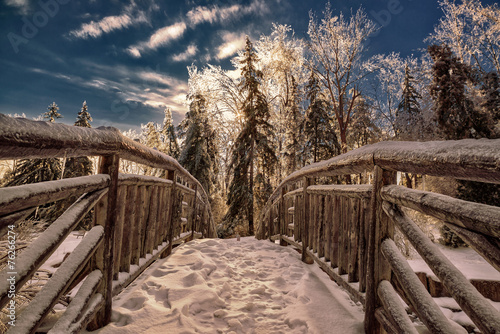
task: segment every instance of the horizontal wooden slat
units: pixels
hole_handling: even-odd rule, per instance
[[[178,183],[176,186],[177,188],[181,190],[185,193],[190,194],[195,194],[195,190],[184,185]]]
[[[70,196],[79,196],[84,193],[104,188],[108,186],[110,181],[109,175],[100,175],[95,175],[37,183],[11,187],[0,188],[0,216],[15,212],[24,209],[64,199]]]
[[[370,198],[372,190],[372,185],[314,185],[308,187],[307,190],[308,194],[338,195],[346,197],[357,198]]]
[[[103,276],[101,270],[95,270],[86,277],[83,283],[63,314],[58,320],[48,333],[50,334],[69,333],[69,329],[73,323],[77,322],[78,319],[81,318],[85,309],[101,281]]]
[[[397,248],[393,240],[387,239],[382,242],[381,249],[382,253],[390,265],[405,292],[405,295],[411,303],[419,316],[420,320],[429,328],[432,333],[453,333],[454,329],[446,317],[439,308],[411,268],[406,260]]]
[[[155,185],[159,185],[172,186],[172,180],[164,179],[156,177],[150,176],[139,175],[131,174],[119,174],[119,186],[127,185],[142,186]]]
[[[420,229],[413,221],[405,216],[398,208],[393,206],[387,202],[383,202],[383,210],[391,217],[434,273],[441,281],[447,290],[457,302],[465,313],[469,316],[476,326],[484,333],[497,333],[500,329],[500,314],[474,287],[458,269],[453,265],[449,259],[444,256],[438,248]]]
[[[50,256],[59,246],[85,215],[99,200],[103,195],[107,193],[107,189],[104,189],[83,195],[55,221],[16,258],[15,265],[15,274],[9,274],[13,271],[6,267],[0,274],[0,309],[8,302],[9,283],[6,278],[16,276],[16,291],[30,279],[35,272]]]
[[[285,193],[284,196],[285,198],[290,197],[296,196],[298,195],[302,195],[303,191],[302,188],[297,188],[299,189],[296,189],[292,191]]]
[[[105,303],[102,294],[98,293],[91,298],[87,306],[84,310],[82,316],[75,323],[71,325],[67,332],[64,332],[64,334],[77,334],[81,332],[86,326],[95,316],[99,310],[103,307]]]
[[[6,334],[19,334],[34,333],[41,322],[57,302],[58,298],[63,294],[95,251],[103,239],[104,235],[104,230],[102,226],[96,226],[91,229],[80,243],[61,265],[51,278],[37,294],[19,316],[15,326],[10,327]]]
[[[500,207],[489,206],[484,204],[475,203],[462,200],[440,194],[417,190],[395,185],[391,185],[383,188],[381,194],[382,198],[387,201],[413,209],[432,216],[447,222],[487,235],[500,238]]]
[[[488,237],[478,233],[470,231],[464,228],[451,224],[447,224],[447,226],[464,240],[466,241],[469,246],[475,250],[488,262],[495,268],[500,272],[500,240],[497,238]]]
[[[398,328],[397,333],[401,333],[418,334],[418,332],[415,328],[407,314],[401,302],[400,298],[389,281],[384,280],[379,283],[377,292],[382,304],[387,312],[392,318],[395,323],[396,323]]]

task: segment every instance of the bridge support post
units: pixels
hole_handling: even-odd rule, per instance
[[[107,196],[107,201],[106,218],[96,216],[96,224],[104,225],[104,239],[103,243],[99,248],[94,256],[93,266],[101,271],[103,275],[103,279],[97,293],[102,294],[104,301],[104,306],[96,315],[94,319],[88,325],[88,330],[95,330],[106,325],[111,321],[112,303],[112,289],[114,254],[115,240],[114,235],[117,216],[118,175],[119,165],[119,156],[115,154],[101,157],[98,174],[109,174],[111,179]]]
[[[197,213],[197,194],[198,188],[196,184],[195,183],[194,190],[195,190],[192,206],[191,225],[191,235],[189,241],[193,240],[194,239],[195,225]]]
[[[310,196],[307,192],[307,188],[313,183],[313,178],[304,177],[303,180],[303,220],[302,243],[302,261],[307,263],[307,250],[309,237],[310,203]]]
[[[395,183],[396,179],[396,173],[388,170],[384,170],[378,166],[375,166],[370,211],[371,215],[369,227],[369,234],[367,254],[366,298],[365,315],[365,333],[381,333],[383,329],[381,325],[376,319],[375,314],[377,309],[381,304],[377,296],[377,290],[379,283],[383,280],[391,281],[391,268],[384,258],[380,249],[382,241],[388,237],[393,238],[394,232],[394,225],[391,219],[385,213],[382,207],[383,200],[380,195],[382,187],[386,185]]]
[[[280,245],[282,246],[286,246],[289,244],[281,238],[284,233],[286,236],[287,224],[286,214],[287,208],[285,202],[284,196],[286,192],[286,190],[284,186],[281,190],[280,198],[279,215],[278,219],[279,223],[278,229],[279,231],[280,241]]]
[[[175,207],[176,198],[177,194],[176,179],[176,172],[174,171],[168,170],[167,179],[172,180],[172,184],[170,192],[168,215],[167,220],[166,219],[168,233],[167,236],[168,242],[169,244],[167,250],[161,254],[160,258],[164,258],[171,254],[172,250],[173,234],[174,233],[173,228],[173,220],[174,216],[173,211]]]

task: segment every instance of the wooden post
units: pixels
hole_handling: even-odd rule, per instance
[[[154,243],[156,238],[155,237],[157,232],[156,227],[158,219],[157,214],[158,214],[159,188],[158,186],[152,186],[151,191],[150,197],[149,214],[146,226],[145,237],[145,254],[152,254],[155,247]]]
[[[145,258],[147,253],[146,246],[146,241],[148,236],[147,233],[147,229],[150,210],[150,202],[151,198],[152,186],[145,186],[144,191],[144,195],[143,193],[144,199],[143,204],[141,208],[141,219],[139,227],[140,245],[140,257]]]
[[[307,188],[312,184],[312,179],[304,176],[303,181],[303,221],[302,244],[302,262],[306,262],[307,257],[306,253],[307,253],[308,242],[309,236],[310,202],[310,197],[307,192]]]
[[[339,267],[339,252],[340,244],[339,246],[340,239],[339,235],[341,219],[341,210],[340,199],[339,195],[333,195],[333,215],[332,232],[331,230],[332,238],[332,243],[330,252],[330,259],[332,268]]]
[[[136,213],[133,230],[134,232],[132,236],[131,257],[130,263],[134,265],[138,265],[141,254],[141,245],[142,241],[141,237],[142,229],[142,224],[145,210],[144,206],[146,197],[146,186],[137,186],[136,207]]]
[[[369,234],[367,254],[366,298],[365,313],[365,333],[380,333],[382,329],[375,316],[375,310],[382,305],[377,297],[378,284],[383,280],[391,281],[391,270],[390,266],[385,260],[380,250],[381,242],[387,237],[393,237],[394,231],[394,225],[382,208],[383,201],[380,194],[381,190],[384,185],[395,183],[396,172],[387,171],[375,165],[370,213],[371,217],[371,223],[369,226]]]
[[[113,269],[113,259],[115,243],[114,236],[117,213],[118,178],[119,162],[119,156],[115,154],[101,157],[98,174],[110,174],[111,181],[108,189],[107,202],[107,208],[106,219],[104,223],[104,240],[103,243],[96,253],[96,262],[97,268],[101,270],[103,274],[103,278],[98,291],[103,297],[104,301],[104,306],[96,315],[88,327],[91,331],[102,327],[108,324],[111,320],[112,304],[112,291]],[[99,224],[103,223],[102,221],[95,221]]]
[[[136,213],[137,190],[138,186],[132,185],[128,186],[127,193],[127,205],[125,211],[126,223],[124,224],[123,231],[122,245],[120,267],[120,271],[126,272],[130,272],[131,257],[133,236],[137,234]]]
[[[364,197],[361,201],[361,205],[360,230],[359,258],[359,292],[365,292],[366,290],[367,255],[368,231],[370,222],[368,202]]]
[[[174,215],[173,211],[175,207],[176,198],[177,194],[176,179],[176,171],[168,170],[167,178],[172,181],[172,185],[170,191],[169,206],[168,215],[166,223],[167,223],[168,235],[168,247],[166,251],[161,254],[161,258],[164,258],[171,254],[172,248],[174,228],[173,219]]]
[[[125,217],[125,208],[130,205],[126,202],[127,186],[118,186],[118,197],[117,203],[119,203],[119,207],[117,209],[117,213],[115,230],[114,237],[114,252],[113,279],[118,280],[120,268],[121,258],[121,251],[124,225]]]
[[[348,282],[358,282],[359,280],[358,270],[359,270],[358,264],[359,244],[360,210],[359,204],[360,202],[358,198],[351,198],[350,201],[352,207],[350,220],[351,224],[350,229],[351,232],[349,246],[349,251],[348,274]]]
[[[318,200],[318,208],[317,208],[319,213],[318,218],[318,248],[317,253],[318,251],[318,257],[320,258],[325,256],[325,228],[326,230],[325,221],[325,195],[319,195]]]
[[[278,232],[279,230],[280,238],[280,245],[282,246],[286,246],[289,244],[286,242],[281,238],[282,234],[283,234],[287,235],[287,231],[288,229],[286,216],[288,215],[288,208],[287,208],[284,196],[286,194],[286,190],[284,186],[281,190],[280,199],[280,211],[278,219],[279,223]]]
[[[326,237],[325,246],[325,250],[324,252],[326,261],[330,261],[331,259],[332,235],[332,225],[333,221],[332,212],[332,196],[328,194],[325,198],[325,233]]]
[[[271,203],[269,211],[268,229],[268,237],[270,241],[272,241],[274,222],[274,217],[273,213],[274,209],[274,205]]]
[[[195,226],[197,211],[197,203],[198,187],[196,183],[195,186],[194,190],[195,190],[192,206],[191,225],[191,235],[190,240],[193,240],[194,238]]]

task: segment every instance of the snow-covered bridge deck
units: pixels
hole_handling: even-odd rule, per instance
[[[130,286],[113,299],[112,322],[97,332],[101,334],[114,333],[186,333],[284,333],[364,333],[362,306],[351,301],[347,293],[335,284],[318,266],[305,264],[300,258],[300,254],[291,247],[285,247],[247,236],[239,241],[235,239],[205,239],[191,241],[175,249],[169,258],[158,261],[147,270]]]

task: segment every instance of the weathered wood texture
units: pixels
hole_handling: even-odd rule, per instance
[[[442,220],[470,230],[497,238],[500,238],[500,207],[488,206],[488,205],[464,201],[444,195],[406,188],[401,186],[391,185],[382,189],[382,198],[387,201],[410,208],[435,217]]]
[[[47,228],[46,232],[36,239],[17,257],[16,266],[16,291],[31,278],[35,272],[50,256],[76,226],[79,222],[94,205],[107,191],[107,189],[103,189],[85,195],[81,197],[54,222]],[[0,308],[3,308],[9,300],[8,296],[9,284],[7,280],[9,276],[7,267],[0,274]]]
[[[406,236],[434,273],[438,277],[449,292],[478,328],[485,333],[497,333],[500,329],[500,314],[474,287],[465,277],[440,251],[425,235],[415,223],[408,218],[397,208],[392,206],[386,202],[383,208],[386,213],[396,222],[401,230]]]

